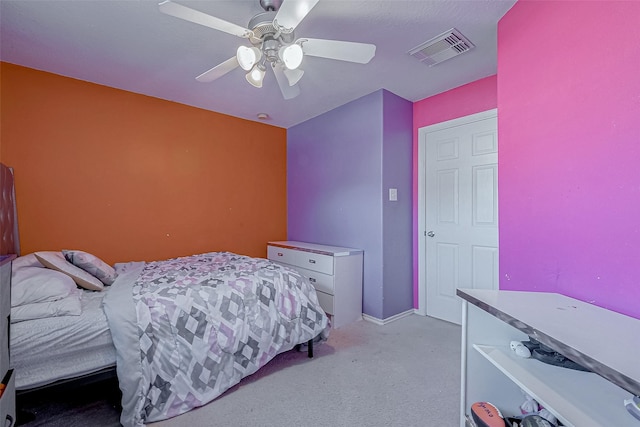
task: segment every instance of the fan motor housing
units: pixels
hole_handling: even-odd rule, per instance
[[[280,7],[282,3],[282,0],[260,0],[259,2],[262,8],[266,11],[277,11]]]
[[[294,33],[280,33],[273,23],[277,12],[273,11],[268,11],[256,15],[249,21],[248,28],[253,31],[254,36],[250,38],[251,43],[256,46],[261,45],[264,40],[268,38],[277,39],[281,40],[285,45],[294,41]]]

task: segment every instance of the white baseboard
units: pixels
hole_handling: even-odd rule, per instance
[[[385,319],[379,319],[375,317],[365,314],[362,315],[364,321],[365,320],[374,323],[381,326],[392,322],[407,316],[414,314],[418,314],[418,310],[414,309],[411,309],[404,312],[395,315]]]

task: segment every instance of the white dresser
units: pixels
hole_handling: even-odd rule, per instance
[[[9,339],[10,292],[11,270],[12,261],[16,255],[0,255],[0,382],[4,385],[4,389],[0,398],[0,426],[5,427],[9,427],[13,426],[16,418],[15,399],[15,377],[10,366]]]
[[[458,289],[457,293],[463,300],[462,351],[462,380],[461,427],[467,422],[470,407],[474,402],[487,401],[498,407],[506,417],[520,414],[519,407],[524,401],[522,390],[534,398],[560,420],[564,426],[583,427],[640,427],[640,421],[627,412],[622,402],[640,393],[640,320],[558,294],[537,292],[499,291],[471,289]],[[592,371],[585,372],[549,365],[534,359],[518,357],[509,347],[510,340],[527,341],[530,336]]]
[[[362,318],[363,260],[363,251],[359,249],[348,248],[293,241],[268,242],[267,250],[269,259],[297,270],[314,285],[322,308],[332,317],[332,327],[337,328]]]

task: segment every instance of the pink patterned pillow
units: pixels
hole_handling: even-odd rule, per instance
[[[62,250],[62,252],[67,261],[93,275],[106,285],[110,285],[115,281],[116,277],[115,269],[107,264],[99,258],[87,252],[76,250]]]

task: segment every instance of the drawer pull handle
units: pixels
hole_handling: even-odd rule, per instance
[[[309,263],[315,264],[317,262],[313,259],[309,259]]]
[[[311,277],[310,276],[309,281],[312,283],[316,283],[316,279]]]
[[[277,256],[282,257],[283,255],[283,253],[279,253],[278,251]]]

